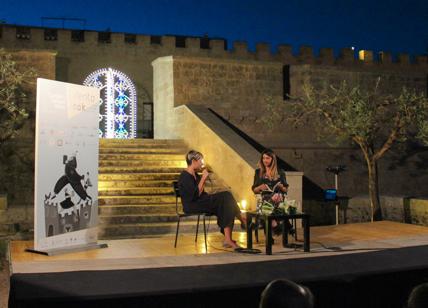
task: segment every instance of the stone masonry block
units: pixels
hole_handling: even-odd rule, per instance
[[[120,46],[123,45],[124,39],[124,34],[122,33],[111,33],[111,44],[116,46]]]
[[[31,28],[31,40],[35,42],[38,42],[39,44],[44,41],[44,29]]]
[[[4,27],[2,32],[2,39],[5,41],[15,41],[16,39],[16,28],[14,27]]]
[[[354,61],[354,50],[350,48],[342,48],[340,54],[340,62],[347,63],[353,63]]]
[[[162,44],[162,46],[166,48],[175,49],[175,44],[176,38],[173,36],[162,36],[161,40]]]
[[[292,50],[292,46],[290,45],[279,45],[277,49],[278,51],[278,60],[284,63],[294,64],[296,61],[295,57],[293,55]]]
[[[321,48],[320,51],[319,59],[322,64],[333,64],[335,59],[334,57],[334,53],[332,48]]]
[[[422,55],[418,55],[420,56],[416,56],[416,64],[420,65],[425,66],[428,64],[428,56]]]
[[[136,39],[137,43],[138,46],[145,47],[149,47],[150,45],[150,36],[148,35],[137,35]]]
[[[305,63],[312,63],[314,59],[313,51],[312,47],[308,46],[301,46],[299,49],[299,58],[300,62]]]
[[[223,53],[225,52],[224,48],[224,44],[225,44],[223,40],[210,40],[209,42],[209,46],[212,51],[216,53]]]
[[[262,60],[267,60],[271,58],[270,47],[270,45],[266,43],[257,43],[256,46],[256,55],[257,59]]]
[[[71,41],[71,31],[67,30],[58,29],[58,42],[65,45],[69,45]]]
[[[97,44],[98,40],[98,32],[92,31],[85,31],[85,43],[90,44],[88,45],[93,45]]]
[[[186,38],[185,42],[186,46],[187,49],[191,51],[199,51],[200,49],[200,39],[198,38]]]
[[[408,54],[404,53],[400,53],[398,56],[398,63],[402,65],[406,65],[410,64],[410,59]]]
[[[379,61],[383,64],[391,64],[392,62],[392,57],[391,53],[382,51],[380,52],[379,53]]]
[[[248,47],[247,42],[241,41],[235,41],[233,44],[233,52],[238,55],[244,55],[248,54]]]
[[[0,195],[0,210],[6,210],[7,208],[7,195]]]

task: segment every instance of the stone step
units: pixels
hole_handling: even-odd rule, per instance
[[[98,187],[99,191],[103,189],[118,188],[125,188],[148,187],[172,187],[172,182],[177,179],[172,179],[168,180],[117,180],[107,181],[109,180],[98,181]]]
[[[172,148],[168,147],[162,148],[149,148],[137,147],[133,148],[119,147],[116,148],[112,147],[100,147],[99,150],[99,154],[163,154],[172,154],[183,155],[187,152],[186,148]]]
[[[127,195],[131,196],[138,195],[170,195],[174,194],[174,190],[171,183],[171,185],[162,187],[133,187],[131,186],[127,187],[123,187],[99,186],[98,193],[99,191],[99,196],[120,196]],[[218,186],[213,186],[208,185],[204,188],[206,192],[210,193],[221,190],[223,187]]]
[[[158,160],[177,161],[185,161],[185,155],[183,151],[183,154],[175,154],[171,153],[159,154],[153,154],[149,153],[137,154],[129,153],[131,154],[124,154],[120,153],[114,154],[101,154],[99,155],[99,159],[100,161],[121,160],[129,160],[152,161]]]
[[[163,146],[176,147],[185,146],[184,140],[180,139],[143,139],[139,138],[131,139],[104,139],[99,140],[100,147],[110,146],[115,147],[138,146],[145,146],[149,147],[154,146]]]
[[[99,224],[103,225],[126,224],[150,223],[171,222],[177,222],[177,216],[175,212],[174,213],[150,214],[138,215],[140,214],[119,215],[99,216]],[[183,217],[181,221],[192,221],[197,220],[197,216],[191,216],[187,217]]]
[[[99,167],[127,167],[135,169],[139,167],[164,168],[180,168],[182,169],[187,167],[187,163],[183,160],[179,161],[179,160],[135,160],[121,159],[123,160],[99,160]]]
[[[168,195],[141,195],[139,196],[103,196],[99,197],[98,201],[100,206],[107,205],[135,204],[156,204],[171,203],[175,203],[175,195],[166,196]]]
[[[99,174],[110,173],[180,173],[183,169],[184,168],[172,167],[162,167],[140,166],[130,166],[132,167],[121,166],[117,167],[113,166],[109,166],[107,167],[99,167]]]
[[[99,193],[99,232],[100,238],[130,238],[156,236],[175,233],[177,220],[176,211],[176,200],[172,186],[172,182],[178,179],[179,175],[186,166],[184,156],[188,148],[182,140],[164,140],[142,139],[121,140],[113,139],[101,139],[99,153],[99,175],[98,179]],[[180,229],[180,233],[195,232],[197,217],[193,216],[182,220]],[[206,190],[210,192],[222,188],[221,182],[214,174],[210,174],[211,181],[207,183]],[[211,222],[211,230],[218,232],[215,217]],[[181,211],[181,202],[179,198],[179,208]]]
[[[127,196],[146,195],[171,195],[175,193],[171,185],[170,187],[141,187],[119,188],[111,188],[111,187],[99,189],[99,196],[124,196],[129,195]]]
[[[127,188],[150,187],[172,187],[172,183],[178,179],[176,178],[168,180],[122,180],[102,181],[98,180],[98,189],[99,191],[108,189],[113,188]],[[207,183],[206,187],[210,189],[212,185],[215,188],[223,187],[218,180],[214,179],[213,178],[212,183]]]
[[[138,173],[104,173],[98,175],[98,181],[123,181],[127,180],[134,181],[159,180],[165,181],[166,180],[178,180],[179,175],[181,171],[179,172],[170,172],[160,173],[156,172]]]
[[[98,211],[100,216],[128,215],[143,215],[156,214],[158,215],[165,214],[171,215],[176,213],[175,198],[173,203],[164,203],[160,204],[155,203],[151,204],[125,204],[107,205],[99,206]],[[181,205],[179,202],[179,209],[181,209]]]
[[[127,224],[113,225],[111,224],[98,226],[98,235],[100,239],[123,238],[137,238],[148,237],[156,235],[175,234],[177,225],[176,222],[162,222],[160,223],[149,223]],[[196,229],[196,221],[184,221],[180,223],[180,234],[185,233],[195,233]],[[211,218],[208,232],[220,232],[215,219],[215,218]],[[202,222],[200,222],[199,229],[199,240],[203,242],[203,235]]]

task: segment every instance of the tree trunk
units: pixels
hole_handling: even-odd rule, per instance
[[[378,179],[377,170],[377,162],[373,160],[369,160],[371,161],[367,161],[368,168],[369,184],[369,191],[370,201],[372,212],[372,221],[378,221],[382,220],[382,212],[379,199]]]

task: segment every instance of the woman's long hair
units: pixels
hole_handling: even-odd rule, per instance
[[[266,155],[272,158],[271,164],[270,166],[272,179],[275,180],[279,178],[279,174],[277,164],[277,159],[275,153],[270,149],[265,149],[261,154],[260,161],[259,159],[258,165],[260,169],[260,173],[259,174],[260,178],[263,178],[266,174],[266,169],[263,163],[263,155]]]

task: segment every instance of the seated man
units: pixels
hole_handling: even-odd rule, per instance
[[[197,172],[202,170],[204,164],[203,159],[203,155],[199,152],[192,150],[186,154],[187,168],[180,173],[178,184],[185,213],[202,213],[213,214],[217,216],[217,223],[221,229],[225,237],[223,246],[227,248],[240,248],[232,238],[232,231],[235,217],[239,219],[245,225],[245,216],[241,214],[240,210],[236,202],[231,193],[227,191],[211,194],[207,194],[204,190],[205,183],[209,174],[205,168],[200,176]]]

